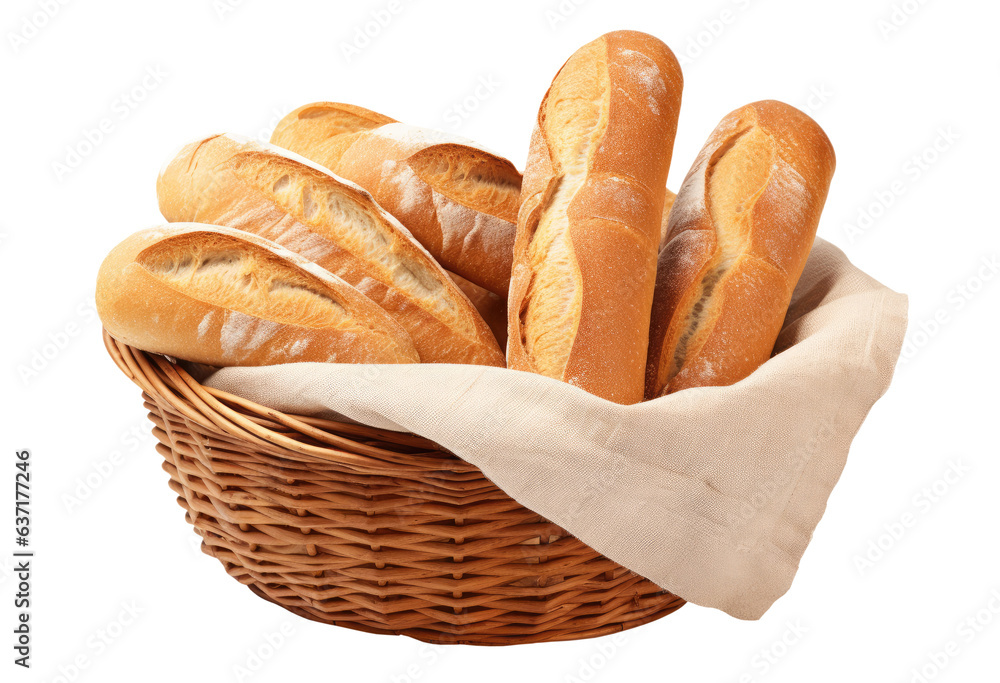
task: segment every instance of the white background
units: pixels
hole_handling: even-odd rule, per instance
[[[506,2],[399,0],[398,13],[349,59],[343,50],[388,2],[137,2],[102,0],[46,3],[33,0],[5,0],[2,11],[0,271],[4,279],[2,489],[13,489],[14,450],[31,448],[34,472],[34,666],[29,673],[12,665],[13,591],[9,549],[0,561],[2,681],[239,680],[235,671],[277,631],[289,634],[247,681],[388,681],[669,681],[923,680],[964,681],[996,680],[1000,665],[1000,598],[998,481],[997,408],[1000,277],[982,264],[1000,255],[996,213],[1000,52],[995,33],[1000,11],[994,2],[895,0],[851,0],[818,3],[789,0]],[[160,222],[153,184],[160,166],[180,143],[227,129],[265,138],[280,115],[308,101],[354,102],[413,124],[449,129],[482,142],[523,167],[537,105],[556,70],[577,46],[619,27],[646,30],[664,39],[685,62],[685,92],[670,182],[675,190],[697,151],[723,114],[754,99],[777,98],[810,111],[833,139],[839,162],[819,234],[841,246],[857,265],[910,298],[911,325],[894,384],[867,419],[791,590],[758,622],[742,622],[697,605],[611,639],[503,648],[430,647],[406,638],[368,635],[302,620],[255,597],[200,552],[153,449],[138,391],[106,357],[92,305],[95,275],[105,252],[131,232]],[[4,548],[13,549],[11,495],[0,516]],[[140,615],[120,630],[115,625],[124,603],[134,603]],[[113,459],[119,464],[84,491],[80,482]],[[87,151],[86,135],[106,118],[109,131]],[[60,173],[70,149],[83,147],[76,166]],[[98,646],[101,629],[118,634],[110,645]],[[466,101],[476,110],[463,117],[453,108]],[[856,230],[862,210],[875,217]],[[88,667],[72,670],[81,655]]]

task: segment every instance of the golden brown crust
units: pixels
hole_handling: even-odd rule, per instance
[[[420,359],[407,333],[387,313],[345,282],[275,244],[252,235],[222,227],[190,223],[165,226],[136,233],[114,248],[100,267],[95,301],[103,325],[114,338],[145,350],[213,366],[258,365],[297,362],[386,363],[417,363]]]
[[[646,384],[647,399],[693,386],[719,386],[732,384],[749,375],[769,357],[795,285],[808,257],[836,163],[833,148],[818,123],[793,107],[776,101],[761,101],[740,108],[724,118],[704,146],[682,186],[669,217],[669,235],[659,257],[656,293],[652,310]]]
[[[397,121],[390,117],[356,105],[332,102],[317,102],[299,107],[277,123],[275,134],[283,135],[285,127],[291,122],[302,120],[311,121],[310,128],[328,139],[338,135],[359,132]]]
[[[198,221],[224,225],[255,233],[289,248],[349,282],[391,314],[410,334],[423,362],[464,363],[503,366],[503,354],[485,322],[455,283],[399,222],[380,207],[365,190],[294,154],[233,136],[218,136],[187,146],[164,170],[157,185],[161,211],[168,220]]]
[[[601,37],[578,50],[559,71],[541,105],[524,178],[508,310],[508,367],[544,374],[577,385],[597,395],[626,405],[642,400],[649,323],[666,183],[682,91],[682,76],[676,58],[666,45],[647,34],[621,30]]]
[[[302,155],[367,189],[382,206],[401,221],[444,267],[489,290],[507,296],[520,191],[521,175],[511,162],[468,141],[449,134],[393,122],[359,131],[336,133],[340,129],[323,124],[322,117],[303,118],[302,113],[329,106],[321,102],[298,109],[279,122],[270,142]]]

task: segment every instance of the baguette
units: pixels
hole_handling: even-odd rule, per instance
[[[621,30],[603,36],[579,49],[558,72],[540,107],[525,174],[508,308],[508,367],[557,378],[617,403],[630,404],[642,401],[649,321],[666,184],[681,97],[682,77],[678,62],[668,47],[650,35]]]
[[[261,365],[297,362],[378,363],[416,363],[420,359],[407,333],[382,309],[345,282],[274,243],[229,228],[196,224],[176,224],[135,233],[112,250],[100,267],[95,301],[101,322],[114,338],[145,350],[212,366]]]
[[[504,357],[485,321],[447,274],[397,220],[384,211],[366,191],[295,154],[232,135],[211,137],[187,146],[162,170],[157,186],[161,212],[170,221],[196,221],[230,226],[273,240],[344,279],[386,310],[410,335],[423,362],[461,363],[503,366]]]
[[[726,386],[745,378],[770,357],[794,288],[808,257],[835,167],[835,156],[831,143],[817,123],[796,108],[776,101],[762,101],[742,107],[726,116],[712,134],[685,179],[669,217],[669,238],[659,257],[657,283],[651,319],[646,395],[650,398],[696,386]]]
[[[521,182],[521,175],[512,163],[467,140],[450,134],[394,122],[346,134],[340,122],[350,105],[334,103],[313,103],[293,111],[277,125],[270,142],[300,154],[367,189],[383,207],[403,223],[443,267],[492,292],[507,296]]]

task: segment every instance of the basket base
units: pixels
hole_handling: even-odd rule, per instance
[[[543,629],[536,633],[529,633],[530,625],[525,625],[519,629],[508,623],[494,633],[481,633],[482,625],[477,625],[477,633],[450,633],[422,628],[391,630],[376,627],[355,621],[340,621],[332,619],[320,612],[283,603],[271,598],[259,585],[251,584],[247,587],[256,595],[299,616],[316,622],[333,625],[373,634],[405,636],[430,644],[445,645],[501,646],[586,639],[608,635],[638,627],[673,613],[685,604],[685,600],[664,591],[663,600],[645,609],[629,612],[626,619],[587,629],[580,623],[567,624],[563,630]]]

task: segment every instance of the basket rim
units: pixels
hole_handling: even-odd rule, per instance
[[[282,412],[225,391],[203,385],[180,364],[164,355],[143,350],[116,339],[106,328],[102,328],[105,348],[122,373],[154,400],[168,405],[181,416],[211,430],[270,449],[275,448],[365,471],[397,472],[401,470],[467,472],[479,472],[478,468],[430,440],[410,432],[398,432],[356,423]]]

